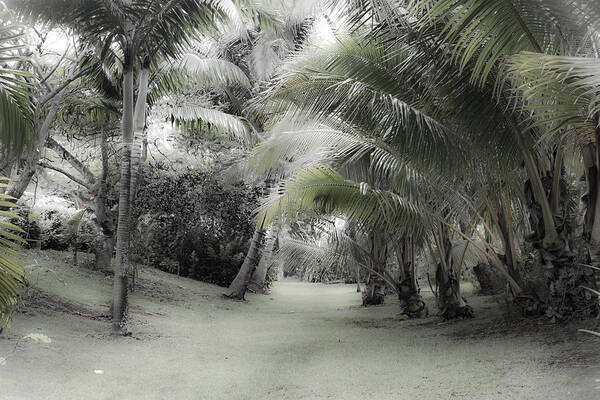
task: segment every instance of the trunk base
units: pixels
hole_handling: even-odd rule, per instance
[[[459,304],[451,304],[447,305],[440,315],[444,320],[459,319],[467,319],[474,318],[474,311],[470,306],[465,303],[461,305]]]
[[[245,290],[244,293],[240,293],[235,291],[226,291],[228,292],[224,292],[220,295],[224,298],[228,299],[241,301],[245,301]]]
[[[378,281],[369,283],[365,288],[362,295],[362,300],[363,306],[379,305],[384,303],[385,297],[385,290],[386,288],[384,283]]]
[[[406,299],[403,302],[403,314],[408,316],[410,318],[421,318],[429,316],[429,311],[427,306],[422,297],[418,294],[415,294]]]

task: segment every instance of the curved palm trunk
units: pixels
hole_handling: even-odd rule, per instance
[[[525,298],[526,306],[523,310],[529,314],[537,314],[545,312],[547,316],[560,320],[574,313],[590,308],[592,302],[580,286],[588,286],[588,278],[583,270],[575,266],[575,253],[571,250],[568,238],[575,227],[571,225],[566,208],[569,201],[564,182],[564,173],[562,152],[559,148],[554,154],[553,167],[546,172],[545,180],[552,183],[551,188],[544,188],[543,194],[548,198],[552,198],[552,214],[556,229],[556,239],[548,244],[546,231],[547,225],[541,214],[545,207],[541,207],[537,198],[529,194],[528,199],[532,225],[535,231],[529,238],[539,250],[542,267],[541,272],[532,277],[525,277],[528,293],[532,295],[529,299]],[[593,253],[597,251],[600,241],[594,243],[592,231],[587,237],[591,260]],[[588,216],[587,220],[592,221],[597,216]],[[530,182],[531,190],[535,192],[534,183]],[[592,178],[587,184],[592,184],[597,180]],[[600,228],[596,238],[600,239]],[[593,175],[597,175],[597,171],[591,171]],[[595,153],[592,158],[598,159]],[[592,212],[595,207],[587,210]],[[543,224],[538,223],[543,219]]]
[[[249,248],[248,252],[240,269],[234,280],[223,294],[224,297],[241,300],[244,300],[246,291],[251,277],[259,262],[259,253],[265,234],[264,230],[260,227],[257,227],[254,232]]]
[[[248,285],[248,290],[249,290],[255,293],[265,293],[265,286],[264,288],[267,273],[270,266],[273,251],[274,251],[279,231],[279,224],[273,224],[265,240],[265,244],[263,250],[259,263],[252,276]]]
[[[113,311],[112,321],[113,333],[128,334],[127,318],[128,300],[128,283],[129,261],[130,212],[131,160],[131,151],[134,125],[133,116],[133,71],[130,69],[123,72],[123,98],[122,139],[123,143],[120,176],[119,211],[116,244],[116,252],[114,272],[113,297],[112,307]]]

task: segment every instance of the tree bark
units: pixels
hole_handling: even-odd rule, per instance
[[[128,300],[129,247],[130,225],[131,156],[134,124],[133,117],[133,71],[131,67],[123,72],[123,105],[122,128],[122,156],[120,176],[119,210],[117,232],[112,305],[113,311],[112,327],[114,333],[128,334],[129,330],[127,322]]]
[[[265,283],[266,277],[270,264],[273,252],[276,244],[279,231],[279,226],[276,222],[271,228],[267,235],[260,260],[257,267],[252,275],[247,289],[255,293],[265,293]]]
[[[251,277],[259,262],[259,254],[265,233],[262,227],[257,227],[254,232],[253,236],[251,240],[248,252],[240,269],[234,280],[223,294],[224,297],[240,300],[244,300],[246,291]]]
[[[112,271],[112,259],[115,243],[114,244],[115,223],[113,214],[107,201],[108,189],[109,188],[108,181],[109,165],[107,139],[106,132],[102,129],[101,136],[101,148],[102,170],[97,183],[97,190],[95,198],[95,211],[96,217],[95,222],[101,232],[100,244],[95,250],[95,254],[96,258],[95,263],[97,269],[105,271]]]
[[[396,255],[399,263],[401,276],[398,285],[398,296],[403,309],[403,313],[411,318],[417,318],[425,316],[428,314],[427,306],[419,292],[420,292],[417,281],[414,242],[409,238],[402,238],[400,242],[396,244]]]
[[[139,76],[137,99],[135,105],[135,111],[133,121],[134,126],[133,133],[133,140],[131,154],[130,176],[129,197],[130,195],[129,203],[132,205],[136,196],[138,177],[142,151],[142,143],[146,132],[145,128],[146,122],[146,108],[149,80],[149,63],[146,59]],[[135,266],[130,266],[130,270],[129,289],[133,291],[135,288],[135,279],[138,272]],[[135,221],[132,221],[131,209],[129,211],[130,227],[135,227]]]
[[[484,295],[495,295],[503,292],[506,286],[506,282],[503,276],[498,273],[497,270],[487,263],[481,263],[473,267],[473,271],[480,286],[479,294]]]

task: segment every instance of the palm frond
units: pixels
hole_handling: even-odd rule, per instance
[[[232,63],[222,59],[213,59],[201,58],[195,54],[187,53],[182,56],[180,63],[181,67],[185,68],[189,73],[197,78],[199,82],[206,84],[206,87],[240,86],[246,88],[251,88],[251,83],[247,76],[239,67]]]
[[[301,171],[282,183],[278,191],[269,197],[262,205],[257,219],[269,222],[281,216],[288,221],[294,221],[306,212],[311,211],[327,215],[339,216],[354,223],[373,226],[387,226],[405,232],[420,232],[427,227],[428,219],[426,214],[416,205],[403,197],[388,191],[373,189],[366,183],[359,183],[346,179],[328,166],[321,166]]]
[[[21,28],[11,21],[10,11],[5,9],[0,11],[0,59],[2,63],[0,70],[0,141],[4,152],[19,153],[26,145],[31,143],[31,101],[28,91],[32,86],[23,79],[31,75],[27,72],[17,69],[20,63],[26,63],[27,59],[21,56],[18,52],[23,47],[19,40],[22,36]]]
[[[240,118],[216,109],[192,103],[174,104],[168,103],[156,108],[156,112],[159,116],[182,122],[202,121],[206,123],[214,125],[224,132],[238,139],[248,143],[252,143],[253,130],[249,123]]]
[[[25,233],[22,229],[6,221],[1,221],[0,226],[0,332],[8,322],[17,305],[16,298],[25,282],[24,273],[23,269],[18,261],[19,255],[15,252],[21,249],[21,245],[27,242],[17,234]],[[0,206],[4,208],[14,207],[13,198],[4,194],[0,194]],[[0,217],[5,218],[20,218],[16,215],[7,211],[1,211]],[[8,186],[4,183],[0,183],[0,189]],[[0,181],[7,181],[7,178],[0,177]]]

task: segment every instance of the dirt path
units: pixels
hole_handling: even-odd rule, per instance
[[[103,316],[110,291],[110,280],[100,274],[68,267],[44,254],[38,254],[30,270],[30,278],[39,289],[33,293],[24,313],[16,316],[10,330],[0,335],[0,399],[221,399],[409,399],[413,400],[482,399],[561,399],[600,399],[600,372],[594,360],[598,342],[573,332],[574,328],[550,327],[537,322],[517,323],[506,318],[501,306],[491,298],[472,296],[471,301],[480,318],[451,324],[442,323],[435,317],[417,321],[402,320],[396,303],[367,309],[360,306],[360,296],[353,285],[316,285],[288,282],[278,283],[270,296],[249,295],[246,304],[219,299],[220,288],[150,270],[141,273],[141,287],[132,295],[133,338],[114,338],[107,335],[109,324]],[[32,333],[42,334],[37,340],[22,338]]]

